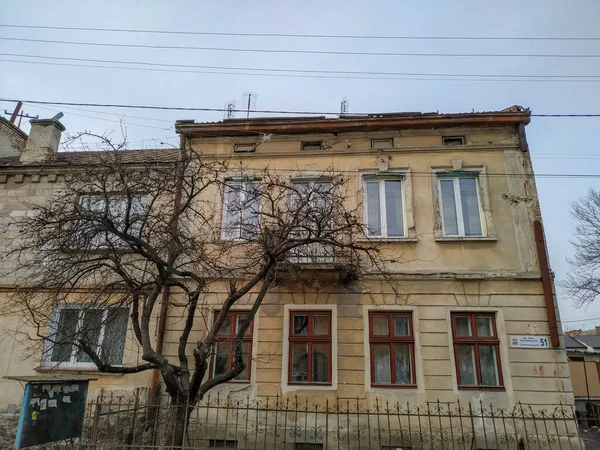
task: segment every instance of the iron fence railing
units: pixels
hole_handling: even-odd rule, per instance
[[[579,423],[573,407],[561,405],[547,409],[537,409],[520,403],[512,408],[498,408],[491,405],[432,402],[419,406],[376,399],[371,405],[366,405],[363,400],[337,399],[318,405],[297,398],[265,397],[258,400],[211,395],[192,408],[189,423],[184,425],[184,444],[173,447],[173,432],[178,409],[185,407],[165,404],[158,406],[149,405],[144,394],[137,392],[132,396],[124,397],[100,395],[89,402],[84,433],[78,448],[97,449],[143,449],[166,448],[189,449],[219,448],[297,450],[346,450],[445,449],[449,450],[502,449],[548,449],[573,450],[582,448],[578,427]]]

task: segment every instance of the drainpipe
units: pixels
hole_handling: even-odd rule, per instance
[[[550,340],[553,347],[558,348],[560,344],[557,319],[555,307],[552,280],[550,272],[546,247],[542,225],[539,220],[534,220],[534,232],[540,269],[541,273],[543,292],[545,300],[546,309],[550,331]]]
[[[163,352],[164,342],[169,305],[170,286],[164,286],[163,293],[161,300],[161,306],[158,319],[157,335],[155,344],[156,352],[160,354]],[[157,404],[159,389],[159,381],[160,369],[156,368],[152,370],[150,385],[150,390],[149,397],[152,404]],[[174,199],[174,208],[179,209],[181,202],[183,183],[183,173],[176,181],[176,189]],[[180,151],[179,162],[181,163],[185,157],[185,139],[183,135],[180,138]],[[173,230],[176,230],[178,226],[178,217],[175,217],[170,225]]]

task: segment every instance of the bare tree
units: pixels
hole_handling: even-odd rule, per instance
[[[377,248],[366,238],[359,213],[361,206],[349,189],[356,181],[333,172],[290,182],[289,176],[267,168],[257,171],[231,166],[227,162],[180,150],[178,158],[163,158],[158,150],[132,162],[130,154],[104,137],[99,137],[108,151],[90,154],[75,164],[61,166],[66,179],[47,202],[28,205],[30,213],[7,226],[18,233],[6,258],[14,258],[21,287],[9,303],[13,313],[19,314],[33,332],[28,334],[29,343],[42,345],[45,360],[59,364],[66,361],[87,362],[108,373],[130,374],[155,369],[159,370],[167,392],[177,412],[168,442],[181,446],[193,406],[213,387],[238,377],[245,370],[244,335],[271,287],[290,278],[301,279],[308,267],[331,270],[340,283],[357,283],[366,273],[385,278],[384,261]],[[208,369],[215,343],[232,307],[244,297],[253,299],[248,313],[239,324],[232,344],[233,364],[228,371],[210,377]],[[162,299],[164,306],[182,309],[185,323],[179,338],[176,359],[170,359],[154,344],[152,322],[158,315]],[[209,287],[227,280],[228,290],[212,323],[198,323],[199,310],[209,299]],[[143,361],[135,365],[120,365],[123,354],[123,325],[129,322]],[[206,332],[189,352],[188,342],[192,331],[206,327]],[[56,309],[63,304],[77,305],[77,309]],[[169,288],[173,295],[163,296]]]
[[[586,196],[573,203],[571,209],[571,215],[574,221],[571,243],[575,250],[575,255],[568,260],[573,269],[559,284],[573,300],[573,304],[578,307],[586,305],[594,301],[600,294],[600,191],[590,188]]]

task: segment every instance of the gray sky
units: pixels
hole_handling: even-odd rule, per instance
[[[331,79],[315,76],[301,78],[107,69],[16,63],[6,59],[90,65],[94,63],[0,55],[0,97],[36,100],[221,108],[247,91],[258,93],[256,109],[324,111],[338,111],[342,97],[347,96],[350,112],[429,111],[456,112],[497,110],[516,104],[532,108],[534,113],[600,113],[600,82],[497,81]],[[245,33],[389,35],[404,36],[599,37],[600,2],[591,0],[482,2],[478,1],[282,1],[77,1],[55,0],[51,2],[1,2],[0,24]],[[0,40],[0,52],[27,55],[230,67],[452,74],[559,75],[600,75],[600,58],[437,57],[293,54],[132,48],[80,45],[68,45]],[[600,54],[600,41],[377,40],[168,35],[0,28],[0,37],[148,45],[408,53]],[[527,132],[536,173],[600,173],[600,154],[597,148],[600,118],[533,118]],[[125,120],[131,147],[158,147],[160,142],[178,144],[172,127],[175,119],[222,120],[223,113],[127,110],[25,105],[25,112],[51,118],[59,110],[66,114],[62,121],[70,132],[89,130],[100,134],[117,126],[120,119]],[[571,255],[569,205],[591,187],[600,188],[600,179],[566,178],[537,178],[552,267],[560,280],[569,269],[565,259]],[[600,302],[578,310],[571,307],[569,298],[558,296],[562,320],[585,319],[564,324],[570,328],[600,325]],[[0,108],[12,109],[14,104],[0,101]]]

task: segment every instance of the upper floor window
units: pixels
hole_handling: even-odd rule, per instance
[[[332,345],[331,320],[331,311],[292,311],[290,318],[289,347],[289,384],[331,384],[332,374],[331,375],[332,357],[331,349]]]
[[[217,332],[213,355],[211,363],[212,367],[212,377],[229,372],[233,369],[235,342],[243,320],[247,317],[248,311],[230,311],[227,315],[221,327]],[[244,335],[242,343],[242,356],[245,367],[243,371],[233,380],[237,381],[250,381],[252,350],[252,342],[253,320],[249,325]],[[215,312],[215,320],[219,313]]]
[[[371,142],[371,148],[377,149],[386,148],[392,148],[393,146],[393,138],[387,138],[385,139],[372,139]]]
[[[260,184],[256,181],[252,179],[244,179],[242,180],[231,180],[226,182],[224,196],[223,209],[222,232],[222,240],[251,240],[258,232],[259,227],[260,199]]]
[[[305,151],[317,151],[322,149],[323,147],[323,142],[321,141],[307,141],[301,143],[301,149]]]
[[[442,218],[443,236],[483,236],[481,203],[479,195],[478,179],[476,175],[466,174],[464,175],[454,176],[438,175],[438,180],[439,194]]]
[[[464,137],[462,136],[443,136],[442,139],[443,145],[447,146],[464,145]]]
[[[101,359],[111,365],[122,365],[128,320],[128,307],[119,307],[97,308],[91,306],[87,307],[82,305],[65,305],[55,307],[44,358],[49,363],[63,363],[77,365],[93,364],[92,359],[77,345],[80,340],[85,341]]]
[[[98,220],[91,220],[81,221],[77,226],[77,239],[79,247],[88,244],[98,247],[123,245],[121,238],[109,231],[98,231],[106,227],[101,223],[105,219],[110,221],[118,231],[134,236],[139,238],[147,210],[147,197],[141,195],[130,197],[123,195],[85,195],[80,198],[80,204],[84,212],[92,213],[92,217],[97,216]]]
[[[371,381],[373,385],[413,387],[415,383],[414,356],[414,337],[412,329],[412,317],[410,312],[382,312],[378,311],[369,313],[369,335],[371,355]]]
[[[499,341],[496,329],[495,317],[494,313],[486,313],[456,312],[451,314],[455,358],[456,362],[458,384],[459,388],[502,388],[502,378],[499,351]]]
[[[405,237],[403,194],[403,186],[402,177],[398,176],[393,178],[377,177],[373,175],[369,176],[364,176],[365,190],[365,212],[368,235],[375,237]]]
[[[256,145],[257,144],[249,143],[245,143],[241,144],[235,144],[234,148],[234,152],[238,153],[253,152],[255,151]]]

